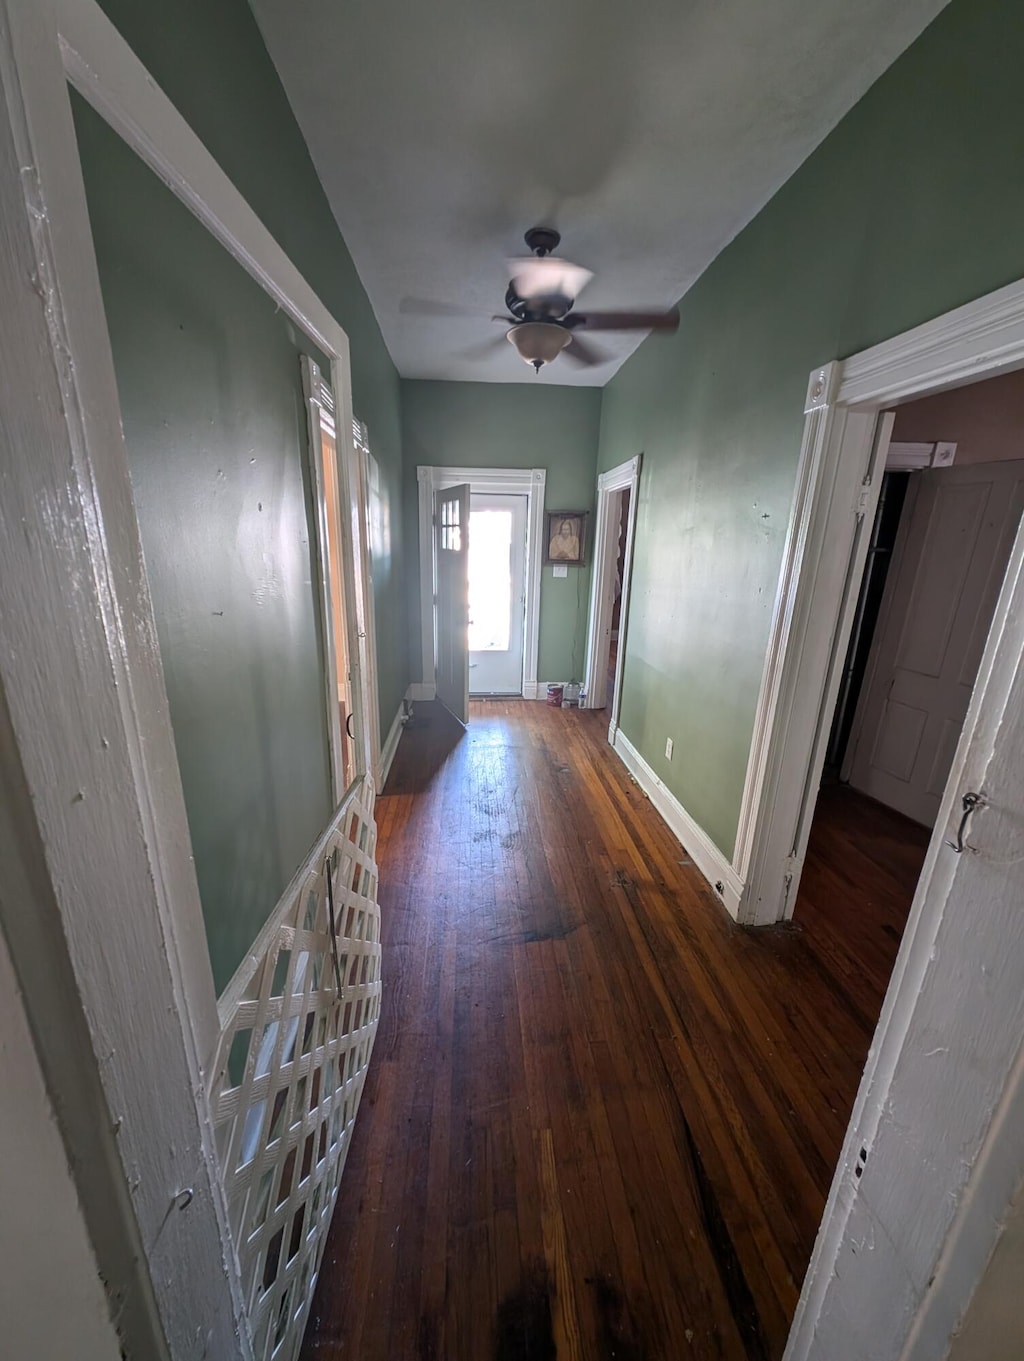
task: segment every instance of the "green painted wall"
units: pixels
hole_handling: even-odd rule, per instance
[[[503,384],[402,380],[403,440],[407,468],[405,530],[409,568],[410,630],[414,655],[419,655],[418,490],[415,470],[420,465],[543,468],[547,471],[545,504],[548,509],[584,509],[593,512],[596,489],[596,461],[600,422],[601,390],[537,384]],[[566,579],[554,579],[549,565],[543,569],[540,608],[539,681],[582,679],[585,654],[590,568],[569,568]],[[591,561],[593,522],[591,517],[586,558]]]
[[[349,337],[355,412],[368,426],[372,451],[381,468],[385,504],[383,522],[394,526],[401,518],[402,472],[399,379],[383,342],[377,322],[329,206],[295,119],[246,0],[166,0],[160,5],[129,0],[100,0],[102,7],[161,86],[345,330]],[[387,734],[409,681],[402,545],[397,535],[374,562],[374,574],[382,734]]]
[[[133,477],[155,607],[216,986],[223,987],[330,813],[322,668],[309,533],[304,416],[297,353],[311,350],[242,271],[96,117],[80,105],[78,118]],[[160,6],[103,0],[108,15],[350,336],[354,408],[366,423],[381,472],[384,525],[401,521],[402,467],[399,380],[246,0],[171,0]],[[402,546],[397,534],[374,559],[381,721],[386,733],[409,683]]]
[[[301,860],[328,820],[332,805],[305,410],[300,373],[301,339],[267,296],[105,123],[75,95],[74,111],[145,559],[152,596],[214,976],[218,992],[227,983]]]
[[[1024,275],[1024,9],[1005,0],[954,0],[700,279],[682,302],[678,336],[647,340],[604,391],[599,466],[607,469],[642,448],[644,454],[621,721],[626,734],[693,817],[727,854],[732,850],[801,438],[803,401],[810,368],[866,347]],[[663,758],[667,736],[675,738],[675,760]]]

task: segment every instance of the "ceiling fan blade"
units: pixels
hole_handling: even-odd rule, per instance
[[[458,351],[458,358],[471,361],[484,359],[505,348],[506,342],[505,336],[502,334],[477,343]]]
[[[591,331],[626,331],[635,330],[676,332],[679,322],[679,313],[677,307],[664,312],[623,311],[609,312],[570,313],[565,319],[565,324],[575,329],[581,328]]]
[[[582,340],[579,336],[574,335],[562,353],[578,364],[585,366],[593,366],[606,362],[609,356],[595,346]]]
[[[399,304],[399,311],[402,315],[426,317],[439,317],[478,318],[482,315],[480,311],[456,304],[434,300],[411,297],[403,297]]]
[[[572,301],[593,277],[592,272],[562,259],[552,256],[539,257],[530,256],[508,260],[509,275],[512,287],[517,296],[526,301],[558,296]]]

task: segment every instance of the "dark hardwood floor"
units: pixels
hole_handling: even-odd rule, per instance
[[[753,931],[735,926],[606,744],[606,713],[552,709],[539,702],[474,703],[468,732],[434,706],[416,706],[430,721],[404,733],[389,784],[378,802],[385,992],[380,1028],[302,1356],[370,1361],[637,1361],[780,1357],[928,835],[868,802],[825,791],[794,925]]]

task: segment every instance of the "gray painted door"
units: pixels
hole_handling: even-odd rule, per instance
[[[849,768],[853,786],[929,827],[934,824],[967,709],[995,605],[1024,504],[1024,460],[927,471],[913,476],[856,719]]]
[[[435,492],[434,503],[436,662],[436,696],[461,723],[468,723],[469,654],[468,649],[468,580],[470,488],[466,483]]]

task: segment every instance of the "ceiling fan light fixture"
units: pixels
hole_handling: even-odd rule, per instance
[[[525,362],[533,366],[538,373],[543,365],[554,360],[569,343],[572,337],[567,329],[553,322],[523,322],[512,327],[507,333],[507,338]]]

